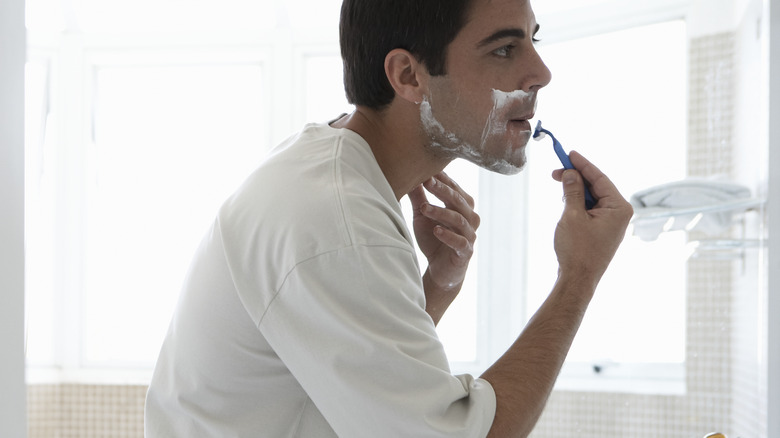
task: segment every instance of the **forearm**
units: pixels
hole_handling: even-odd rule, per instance
[[[495,418],[488,437],[526,437],[532,430],[542,412],[595,289],[595,282],[561,276],[550,294],[515,342],[501,358],[481,376],[493,386],[496,395],[497,403]]]
[[[564,212],[556,228],[554,244],[560,268],[558,279],[551,293],[530,321],[515,343],[482,377],[492,384],[498,404],[489,437],[526,437],[532,430],[542,412],[600,278],[604,273],[622,240],[633,210],[606,175],[579,154],[572,152],[570,157],[577,170],[557,170],[552,177],[562,182],[565,202]],[[591,183],[590,187],[598,202],[592,210],[585,211],[583,175]]]
[[[436,326],[444,314],[458,294],[462,285],[462,283],[446,289],[439,286],[430,278],[430,274],[428,270],[422,277],[423,285],[426,298],[426,311],[432,319]]]

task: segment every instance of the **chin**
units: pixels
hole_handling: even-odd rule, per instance
[[[530,137],[530,132],[528,136],[523,135],[519,138],[514,137],[495,139],[485,149],[481,155],[479,160],[474,163],[487,170],[504,175],[514,175],[520,173],[523,169],[527,161],[525,152],[528,141]]]
[[[523,169],[526,163],[525,146],[515,149],[508,153],[503,157],[488,157],[484,160],[485,164],[482,167],[493,172],[505,175],[514,175],[520,173]]]
[[[521,172],[526,164],[524,159],[517,162],[512,162],[502,159],[497,159],[493,160],[468,160],[482,168],[492,172],[504,175],[515,175]]]
[[[521,172],[524,167],[524,163],[520,165],[516,165],[511,163],[506,162],[502,162],[487,168],[485,169],[504,175],[515,175]]]

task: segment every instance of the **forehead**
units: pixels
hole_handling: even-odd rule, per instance
[[[515,28],[524,30],[527,35],[531,36],[536,26],[536,20],[529,0],[472,0],[466,17],[466,21],[464,26],[456,39],[474,40],[479,41],[498,30]]]

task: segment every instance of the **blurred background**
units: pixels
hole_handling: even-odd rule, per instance
[[[25,351],[29,437],[143,436],[143,397],[190,258],[221,203],[276,144],[311,122],[325,122],[351,110],[344,97],[338,42],[339,0],[136,0],[26,0],[25,134]],[[611,177],[626,198],[646,190],[691,180],[735,185],[747,193],[736,202],[711,202],[640,209],[588,313],[534,437],[699,437],[716,430],[734,437],[769,437],[768,393],[770,348],[768,239],[769,153],[769,0],[663,0],[650,4],[636,0],[544,0],[532,4],[541,27],[539,49],[554,78],[540,94],[537,115],[565,146],[585,154]],[[527,170],[513,178],[488,173],[468,163],[454,161],[447,171],[476,198],[483,223],[466,287],[438,327],[455,372],[478,375],[508,347],[552,287],[557,268],[551,237],[562,208],[560,188],[548,175],[559,165],[548,140],[529,144]],[[652,240],[634,235],[649,225],[661,224]],[[716,217],[719,228],[696,226]]]

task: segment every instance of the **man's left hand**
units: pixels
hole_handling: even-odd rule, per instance
[[[428,268],[423,278],[427,304],[426,309],[436,323],[460,291],[470,259],[473,254],[477,228],[480,222],[480,217],[474,210],[475,204],[473,198],[447,175],[443,172],[434,176],[413,190],[408,195],[414,211],[413,222],[415,236],[420,249],[428,261]],[[426,190],[443,202],[444,207],[434,206],[429,203],[426,196]]]

